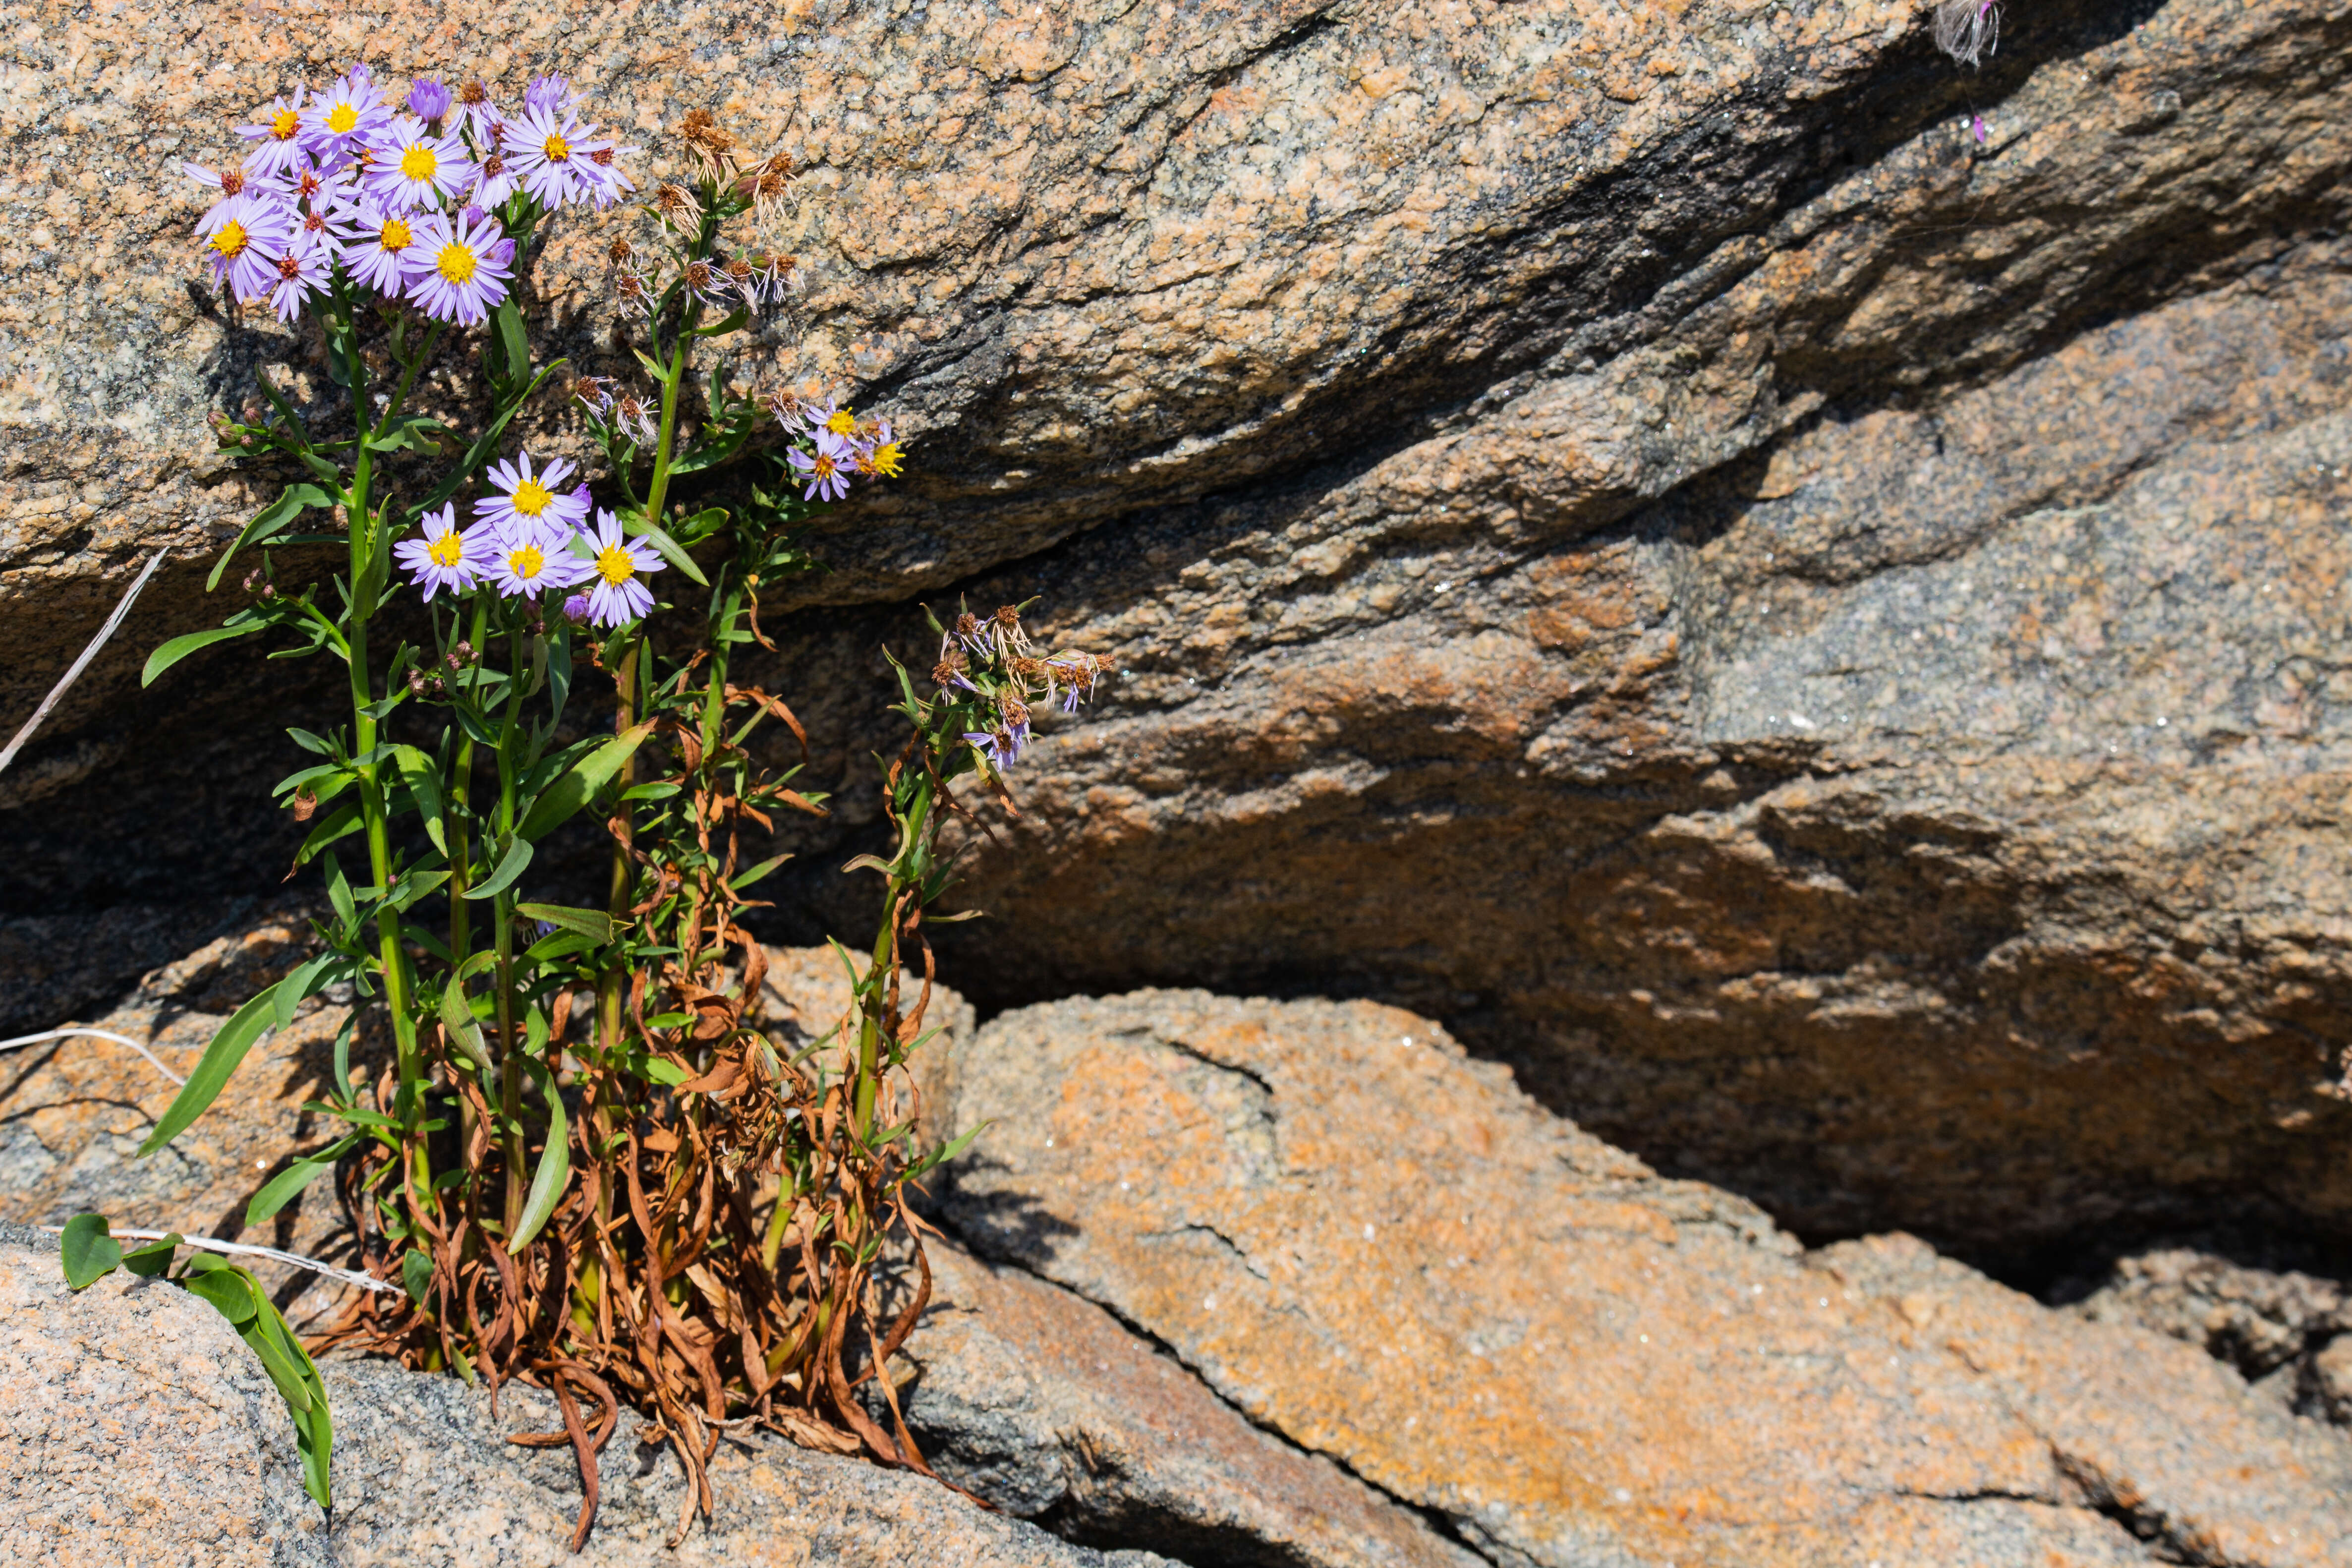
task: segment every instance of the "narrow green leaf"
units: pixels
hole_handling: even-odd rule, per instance
[[[757,882],[793,857],[790,853],[778,855],[758,864],[737,876],[729,886],[738,891]]]
[[[325,880],[331,903],[338,918],[340,933],[346,941],[354,933],[359,923],[356,903],[348,880],[341,871],[338,858],[330,852],[325,855]]]
[[[327,846],[361,829],[362,826],[360,802],[350,802],[335,809],[315,826],[298,850],[294,863],[298,867],[306,863]]]
[[[332,498],[314,484],[291,485],[247,523],[215,563],[206,581],[206,592],[215,590],[230,562],[239,551],[253,543],[264,541],[284,529],[305,507],[329,508],[334,504]]]
[[[137,1153],[143,1158],[167,1144],[210,1107],[275,1016],[274,985],[247,1001],[212,1038],[193,1073]]]
[[[241,625],[227,625],[185,635],[171,639],[154,650],[142,670],[142,687],[151,686],[161,674],[191,654],[216,643],[245,636],[262,629],[267,623],[257,619]]]
[[[651,521],[640,518],[624,520],[623,527],[625,534],[645,538],[672,565],[678,569],[698,585],[709,586],[708,579],[688,552],[666,531]]]
[[[510,295],[494,313],[501,342],[507,360],[507,374],[509,378],[518,380],[528,373],[530,362],[528,341],[516,300]]]
[[[533,853],[532,845],[527,837],[518,835],[490,875],[479,884],[467,889],[463,897],[470,900],[488,899],[503,892],[518,879],[530,863]]]
[[[565,1188],[569,1174],[568,1123],[559,1088],[545,1064],[526,1057],[521,1064],[541,1090],[548,1105],[550,1121],[546,1142],[514,1233],[506,1242],[509,1255],[518,1255],[533,1239],[551,1215]]]
[[[601,911],[573,907],[532,902],[517,904],[515,912],[526,918],[546,922],[587,937],[596,943],[610,942],[614,934],[614,922],[610,916]]]
[[[360,1140],[361,1134],[354,1132],[314,1153],[296,1161],[262,1187],[248,1203],[245,1224],[252,1226],[274,1215],[320,1174],[327,1171]]]
[[[92,1212],[73,1215],[61,1229],[60,1247],[64,1276],[70,1289],[78,1292],[113,1270],[122,1259],[121,1244],[111,1237],[109,1219]]]
[[[297,1005],[328,983],[322,978],[328,971],[343,962],[340,955],[330,952],[316,956],[301,964],[271,990],[274,996],[274,1026],[281,1029],[290,1026]]]
[[[536,841],[585,805],[615,774],[653,730],[653,723],[647,721],[607,741],[562,775],[532,802],[517,832],[518,842]]]
[[[441,853],[447,854],[443,821],[444,808],[440,787],[440,770],[436,761],[414,745],[400,744],[389,748],[389,757],[399,772],[400,778],[416,802],[429,838]]]

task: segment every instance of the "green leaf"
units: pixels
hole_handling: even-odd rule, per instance
[[[298,850],[294,862],[297,867],[306,863],[327,846],[361,829],[362,826],[361,805],[359,802],[351,802],[338,807],[315,826]]]
[[[739,891],[757,882],[793,856],[789,853],[778,855],[758,864],[737,876],[730,885],[734,890]]]
[[[639,517],[624,520],[623,527],[625,534],[645,538],[670,563],[699,585],[709,586],[708,579],[684,549],[654,521]]]
[[[191,654],[216,643],[245,636],[262,629],[268,624],[257,618],[241,625],[231,624],[173,638],[155,649],[147,661],[142,675],[142,688],[152,685],[161,674]]]
[[[246,1224],[252,1226],[274,1215],[320,1174],[328,1170],[358,1142],[362,1134],[354,1132],[314,1153],[298,1160],[267,1184],[250,1199],[246,1215]]]
[[[469,900],[487,899],[505,891],[520,875],[530,863],[533,853],[532,845],[527,837],[518,835],[494,870],[480,884],[467,889],[463,896]]]
[[[325,878],[329,898],[338,918],[340,933],[347,939],[354,933],[359,923],[356,903],[348,880],[341,869],[339,860],[330,852],[324,856],[326,868]]]
[[[632,350],[635,355],[650,377],[657,383],[666,383],[668,377],[667,368],[641,350]]]
[[[184,1239],[179,1232],[172,1232],[162,1240],[147,1243],[123,1256],[122,1268],[142,1278],[156,1278],[165,1274]]]
[[[694,329],[696,335],[707,337],[724,335],[740,330],[747,324],[750,319],[748,308],[738,308],[717,323],[707,326],[698,326]]]
[[[239,1331],[255,1315],[255,1300],[239,1271],[215,1254],[200,1250],[192,1257],[180,1282],[189,1290],[213,1304]]]
[[[403,1256],[401,1270],[404,1288],[415,1304],[422,1306],[434,1272],[432,1260],[425,1252],[413,1248]]]
[[[274,1026],[281,1029],[290,1026],[298,1005],[329,983],[324,977],[329,970],[344,962],[340,955],[331,952],[318,955],[301,964],[271,990],[274,996]]]
[[[601,911],[573,907],[532,902],[517,904],[515,912],[526,918],[547,922],[586,937],[595,943],[610,942],[614,933],[614,923],[610,916]]]
[[[494,312],[501,344],[507,359],[507,374],[509,379],[519,379],[528,372],[530,363],[529,345],[516,300],[510,295]]]
[[[206,592],[215,591],[228,564],[240,549],[269,538],[285,528],[304,508],[331,508],[335,500],[316,485],[298,484],[289,487],[252,519],[217,561],[207,579]]]
[[[436,761],[414,745],[399,744],[389,748],[389,757],[398,770],[400,778],[415,800],[427,834],[436,849],[446,855],[447,849],[443,824],[444,809],[440,788],[440,770]]]
[[[470,1066],[478,1070],[489,1066],[489,1058],[478,1021],[465,994],[461,981],[454,979],[444,987],[439,1011],[439,1018],[449,1039]]]
[[[651,721],[639,724],[604,742],[556,780],[533,801],[517,831],[518,842],[535,841],[577,812],[614,777],[654,728]]]
[[[674,1086],[687,1081],[688,1074],[683,1068],[665,1058],[650,1057],[646,1062],[643,1075],[650,1080],[667,1086]]]
[[[983,1122],[969,1130],[940,1149],[914,1163],[908,1170],[907,1179],[915,1180],[955,1158],[964,1152],[991,1123]]]
[[[275,985],[247,1001],[212,1038],[195,1068],[137,1153],[142,1158],[162,1148],[194,1121],[215,1100],[275,1015]]]
[[[108,1217],[92,1212],[73,1215],[61,1229],[60,1247],[64,1276],[70,1289],[78,1292],[113,1270],[122,1260],[122,1246],[111,1237]]]
[[[541,1092],[549,1108],[550,1122],[546,1142],[515,1229],[506,1244],[509,1255],[517,1255],[533,1239],[551,1215],[565,1188],[569,1175],[568,1123],[559,1088],[545,1064],[526,1057],[521,1064]]]
[[[495,451],[507,425],[549,377],[569,362],[565,359],[559,359],[541,368],[523,393],[513,401],[484,429],[456,467],[423,501],[407,510],[411,521],[444,503],[484,465],[488,456]]]

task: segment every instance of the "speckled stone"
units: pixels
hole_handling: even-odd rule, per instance
[[[2032,1565],[2179,1561],[2310,1565],[2352,1563],[2352,1442],[2253,1396],[2231,1369],[2177,1340],[2051,1310],[1898,1234],[1807,1254],[1749,1205],[1698,1184],[1661,1179],[1633,1158],[1545,1112],[1422,1017],[1370,1004],[1245,1001],[1192,992],[1149,992],[1026,1007],[994,1019],[959,1054],[957,1123],[994,1129],[956,1173],[945,1211],[969,1240],[1094,1299],[1148,1332],[1246,1414],[1403,1500],[1433,1510],[1495,1561],[1576,1568],[1593,1563]]]
[[[1906,1226],[1999,1258],[2110,1227],[2242,1221],[2346,1234],[2352,1222],[2352,1109],[2333,1095],[2352,1008],[2340,661],[2347,449],[2347,0],[2018,1],[1985,71],[1933,54],[1916,0],[1457,0],[1414,5],[656,5],[513,16],[487,68],[574,68],[636,134],[699,102],[810,165],[783,227],[815,286],[746,364],[755,377],[824,375],[917,433],[917,477],[844,514],[767,678],[810,720],[838,815],[775,879],[779,937],[859,932],[872,915],[833,873],[871,821],[884,640],[910,650],[908,596],[1042,597],[1050,627],[1121,660],[1113,695],[1024,763],[1024,821],[974,850],[968,894],[995,917],[952,932],[956,981],[986,1005],[1153,983],[1374,994],[1441,1016],[1551,1105],[1670,1171],[1720,1182],[1814,1235]],[[201,418],[260,363],[308,376],[307,347],[209,315],[188,292],[190,195],[159,172],[170,157],[214,155],[254,89],[369,46],[387,71],[459,58],[476,14],[408,5],[289,30],[208,5],[173,12],[11,10],[1,320],[13,487],[0,505],[0,596],[16,633],[0,706],[25,712],[153,542],[206,550],[251,499],[202,454]],[[120,946],[36,994],[52,1019],[167,958],[152,910],[201,917],[276,881],[292,842],[259,787],[293,763],[275,727],[331,717],[335,673],[215,649],[134,696],[142,649],[216,616],[195,558],[166,574],[39,745],[0,782],[0,951],[118,931]],[[550,253],[548,298],[585,306],[585,232]],[[606,363],[593,310],[568,347]],[[551,406],[531,438],[576,438]]]

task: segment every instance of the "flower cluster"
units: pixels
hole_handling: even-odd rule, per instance
[[[837,500],[847,494],[851,476],[898,478],[904,455],[888,419],[859,419],[847,408],[828,401],[814,404],[782,394],[768,402],[780,425],[803,436],[804,444],[793,446],[785,454],[807,500]]]
[[[187,174],[218,194],[196,226],[216,281],[247,304],[267,301],[283,320],[292,321],[310,299],[331,291],[336,272],[387,299],[404,299],[436,320],[477,325],[508,296],[516,247],[509,231],[566,205],[608,207],[636,187],[624,161],[636,153],[580,119],[578,100],[562,77],[536,78],[517,106],[501,110],[478,80],[457,89],[420,78],[402,95],[378,87],[366,65],[357,65],[320,93],[302,85],[275,100],[236,133],[251,146],[241,164],[216,170],[184,164]]]
[[[962,737],[992,770],[1001,772],[1013,764],[1033,741],[1033,706],[1058,704],[1064,713],[1073,713],[1116,668],[1108,658],[1081,651],[1064,651],[1040,656],[1021,625],[1017,606],[1006,605],[985,617],[962,613],[944,632],[932,679],[942,689],[960,689],[981,700],[988,727],[964,732]]]
[[[460,530],[452,505],[424,516],[418,536],[395,545],[394,555],[428,602],[443,588],[460,595],[486,583],[503,596],[537,600],[544,591],[584,589],[568,597],[563,612],[573,619],[612,627],[642,617],[655,606],[643,576],[665,564],[653,549],[627,541],[614,514],[599,510],[589,522],[593,503],[587,484],[563,489],[572,467],[560,458],[536,469],[527,450],[517,461],[495,464],[487,474],[493,494],[475,502],[476,522]]]

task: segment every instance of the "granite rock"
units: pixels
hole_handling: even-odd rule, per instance
[[[1095,1552],[981,1508],[929,1480],[755,1436],[727,1439],[710,1468],[715,1514],[668,1550],[687,1487],[667,1445],[644,1442],[644,1422],[625,1412],[604,1454],[598,1526],[585,1552],[569,1552],[581,1492],[571,1450],[516,1448],[509,1433],[561,1428],[553,1399],[530,1387],[507,1387],[494,1415],[487,1391],[372,1362],[330,1362],[321,1369],[336,1426],[331,1516],[304,1494],[287,1415],[267,1375],[213,1307],[167,1283],[112,1275],[77,1295],[65,1287],[52,1239],[9,1226],[0,1243],[0,1538],[11,1562],[58,1568],[202,1562],[285,1568],[541,1568],[716,1563],[863,1568],[906,1563],[962,1568],[1182,1568],[1149,1551]]]
[[[1015,1517],[1034,1520],[1073,1540],[1100,1544],[1146,1542],[1192,1563],[1255,1568],[1478,1568],[1482,1561],[1321,1456],[1309,1456],[1251,1424],[1178,1363],[1096,1305],[1017,1269],[992,1269],[950,1245],[927,1249],[934,1277],[933,1299],[908,1346],[901,1408],[928,1458],[941,1475]]]
[[[809,168],[783,228],[815,287],[746,363],[754,377],[822,375],[918,436],[919,477],[840,518],[767,679],[793,693],[843,805],[775,886],[780,939],[865,923],[831,869],[868,835],[882,640],[911,641],[910,596],[1043,597],[1051,629],[1120,658],[1115,693],[1025,765],[1024,822],[974,850],[970,893],[998,917],[958,931],[958,974],[987,1006],[1154,983],[1370,994],[1439,1016],[1550,1104],[1665,1170],[1728,1185],[1821,1237],[1904,1225],[1999,1263],[2097,1231],[2230,1222],[2344,1234],[2352,1225],[2352,1109],[2337,1095],[2352,988],[2342,771],[2348,374],[2347,0],[2019,0],[1987,69],[1962,73],[1928,46],[1924,0],[1119,5],[632,3],[583,13],[408,5],[290,33],[215,0],[163,13],[13,8],[0,215],[24,240],[0,265],[13,487],[0,520],[0,599],[17,629],[0,707],[24,712],[153,546],[184,551],[0,789],[2,952],[120,933],[27,1000],[44,1024],[173,955],[150,910],[204,923],[278,876],[292,839],[263,803],[287,719],[331,720],[333,674],[215,649],[135,693],[142,650],[220,613],[196,584],[252,492],[204,452],[202,417],[265,365],[309,388],[311,345],[221,314],[188,290],[190,200],[167,162],[220,153],[226,120],[284,79],[368,48],[387,72],[477,59],[499,81],[572,68],[634,135],[700,103]],[[606,363],[583,234],[551,251],[542,285],[586,363]]]
[[[1748,1203],[1696,1183],[1673,1180],[1538,1107],[1423,1018],[1371,1004],[1242,1001],[1190,991],[1033,1006],[1000,1016],[960,1051],[957,1124],[997,1129],[958,1170],[944,1212],[966,1240],[1097,1301],[1154,1339],[1252,1418],[1409,1503],[1432,1510],[1493,1561],[1567,1568],[1597,1563],[2352,1563],[2352,1442],[2252,1394],[2232,1368],[2169,1337],[2052,1310],[1901,1235],[1806,1252]]]

